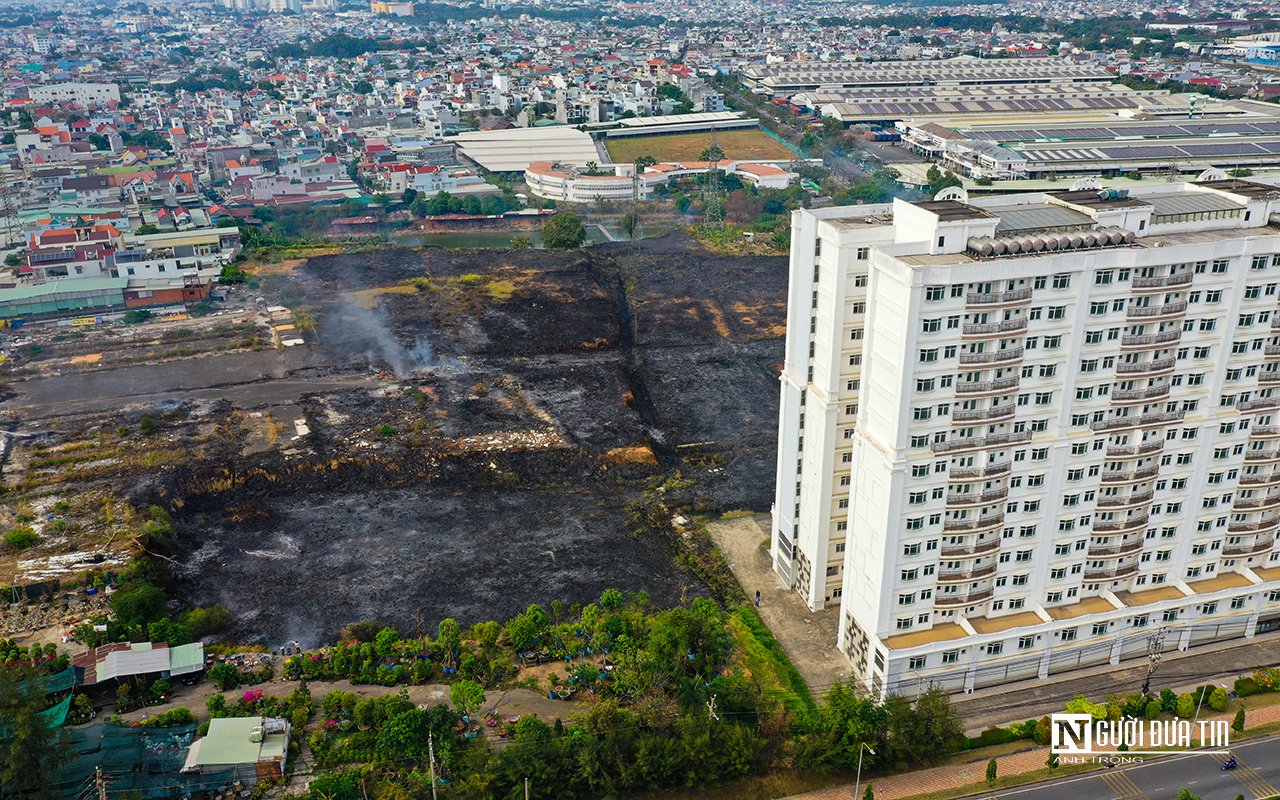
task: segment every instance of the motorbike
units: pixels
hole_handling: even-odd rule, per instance
[[[1232,770],[1236,769],[1238,765],[1236,760],[1233,756],[1226,761],[1221,764],[1221,770],[1224,771]]]

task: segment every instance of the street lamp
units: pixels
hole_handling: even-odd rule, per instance
[[[853,796],[853,800],[859,800],[860,784],[861,773],[863,754],[864,750],[871,753],[872,756],[876,755],[876,751],[868,745],[864,743],[860,743],[859,757],[858,761],[857,774],[855,786],[855,791]]]

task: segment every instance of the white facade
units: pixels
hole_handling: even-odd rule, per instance
[[[1280,210],[1280,191],[1258,183],[1226,181],[1144,187],[1129,194],[1085,191],[796,212],[772,548],[777,573],[815,608],[840,597],[840,646],[868,690],[910,692],[930,682],[961,691],[1145,655],[1157,630],[1161,648],[1178,648],[1280,628],[1280,468],[1280,230],[1267,225]]]
[[[84,106],[95,105],[101,106],[111,102],[119,103],[120,99],[119,87],[115,84],[98,83],[66,82],[41,86],[34,86],[29,89],[29,94],[32,100],[38,103],[62,103],[69,102]]]

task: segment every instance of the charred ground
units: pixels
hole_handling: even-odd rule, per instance
[[[118,459],[87,474],[59,471],[57,482],[128,491],[134,504],[158,502],[178,511],[184,533],[176,554],[179,593],[196,604],[225,603],[237,617],[239,638],[322,640],[353,619],[376,617],[411,627],[452,615],[465,622],[510,615],[531,602],[584,602],[608,586],[648,592],[665,605],[708,589],[676,563],[666,539],[634,536],[628,506],[677,472],[692,481],[703,509],[767,508],[772,494],[779,362],[785,321],[786,259],[719,257],[677,236],[633,245],[607,245],[580,252],[391,250],[314,258],[297,268],[263,277],[261,296],[290,307],[307,344],[289,348],[259,348],[125,367],[137,374],[72,365],[73,342],[64,361],[12,383],[17,424],[62,430],[30,445],[47,464],[47,450],[88,438],[114,446]],[[149,413],[161,429],[145,441],[119,424]],[[259,312],[257,336],[269,342],[282,326]],[[140,469],[131,450],[169,453]],[[93,388],[130,385],[120,398],[99,398]]]

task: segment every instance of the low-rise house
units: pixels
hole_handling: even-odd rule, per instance
[[[165,643],[142,642],[138,643],[114,643],[101,646],[77,655],[72,659],[76,671],[79,685],[92,686],[111,680],[168,678],[202,671],[204,664],[203,642],[196,642],[171,648]],[[106,279],[116,281],[115,287],[123,291],[126,285],[117,279]]]
[[[231,770],[235,778],[249,785],[262,780],[277,780],[282,778],[287,759],[290,729],[289,723],[281,718],[253,717],[217,718],[210,721],[207,735],[191,744],[182,772],[187,774],[222,773]]]

